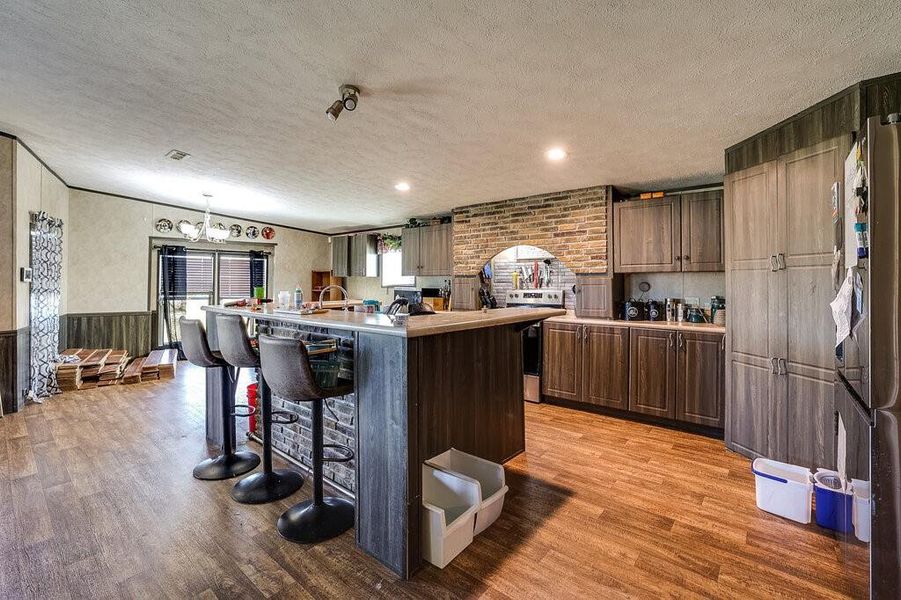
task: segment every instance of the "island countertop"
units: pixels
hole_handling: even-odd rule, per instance
[[[274,310],[268,307],[255,311],[245,307],[226,307],[214,305],[202,307],[205,311],[228,314],[238,314],[246,318],[293,323],[309,326],[373,333],[401,337],[411,338],[540,320],[566,314],[566,310],[549,308],[503,308],[484,311],[457,311],[407,317],[403,323],[391,316],[380,313],[369,313],[332,310],[326,313],[302,315],[295,311]]]

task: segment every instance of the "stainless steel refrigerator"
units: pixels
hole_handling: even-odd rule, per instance
[[[851,269],[858,286],[854,291],[855,317],[860,319],[858,328],[837,347],[837,366],[835,376],[835,408],[844,435],[835,444],[849,477],[870,481],[871,490],[870,589],[872,598],[898,598],[901,593],[901,417],[901,252],[901,114],[885,118],[875,117],[868,120],[865,134],[858,141],[860,153],[853,151],[846,166],[846,186],[841,232],[844,239],[844,266]],[[848,170],[856,161],[859,172],[855,175]]]

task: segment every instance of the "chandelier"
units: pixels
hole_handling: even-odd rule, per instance
[[[213,225],[211,218],[210,207],[210,200],[212,194],[204,193],[207,203],[203,221],[197,224],[193,224],[185,220],[181,221],[178,225],[178,229],[181,234],[191,242],[197,242],[204,238],[208,241],[214,243],[224,243],[230,236],[230,231],[221,224]]]

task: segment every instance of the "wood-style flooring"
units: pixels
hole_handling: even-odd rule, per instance
[[[428,565],[410,581],[401,581],[355,547],[352,531],[318,546],[299,546],[279,538],[274,527],[278,515],[291,504],[309,497],[310,483],[291,499],[270,505],[247,506],[234,503],[228,494],[234,482],[205,482],[192,479],[191,468],[204,456],[203,371],[182,363],[175,380],[67,393],[0,419],[0,595],[4,598],[460,598],[561,598],[692,597],[741,598],[866,596],[866,546],[845,548],[816,525],[801,526],[757,510],[749,461],[724,449],[722,441],[549,405],[527,405],[527,452],[507,464],[509,491],[501,518],[443,571]]]

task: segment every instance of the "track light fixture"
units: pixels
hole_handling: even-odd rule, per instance
[[[342,98],[335,101],[326,111],[327,116],[332,122],[336,121],[343,110],[354,111],[358,104],[359,90],[356,86],[345,84],[339,87],[339,92]]]

